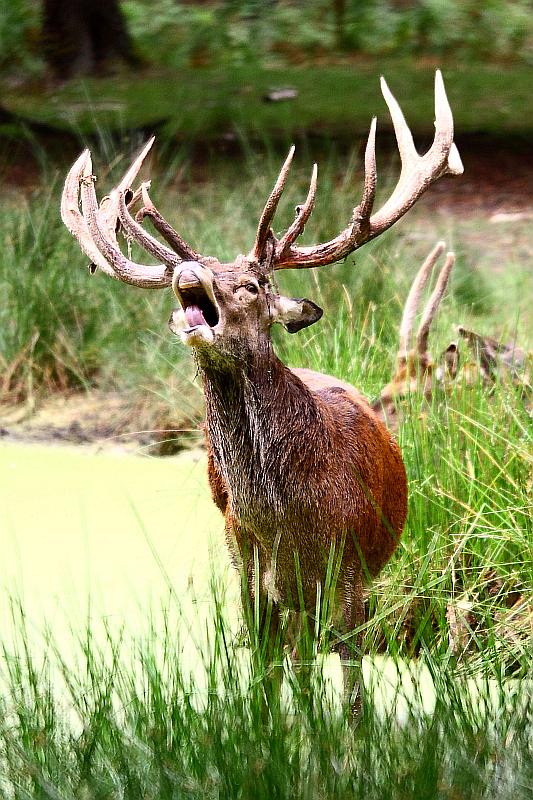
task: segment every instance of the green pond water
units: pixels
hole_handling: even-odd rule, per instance
[[[45,621],[57,637],[74,627],[86,623],[88,615],[137,630],[149,609],[159,609],[172,596],[176,602],[187,597],[206,598],[209,592],[209,578],[212,573],[229,574],[229,563],[225,548],[222,517],[211,500],[207,483],[205,458],[191,455],[165,460],[129,455],[99,454],[64,448],[1,445],[0,451],[0,622],[4,635],[10,624],[12,598],[20,601],[31,624],[37,629]]]
[[[180,657],[197,680],[200,694],[205,687],[199,646],[207,617],[213,612],[213,574],[226,589],[225,609],[232,629],[239,630],[238,580],[229,562],[223,537],[223,519],[209,497],[205,456],[189,454],[171,459],[154,459],[140,456],[92,453],[69,448],[5,445],[0,446],[0,627],[2,644],[8,649],[20,631],[20,616],[13,616],[13,600],[23,608],[29,641],[38,658],[45,645],[47,631],[64,659],[75,662],[80,650],[77,636],[89,626],[96,642],[105,642],[106,629],[115,635],[123,628],[132,639],[167,621],[182,627]],[[377,683],[384,707],[394,705],[400,716],[407,701],[431,711],[436,697],[428,671],[416,664],[398,664],[380,656],[363,660],[364,684]],[[338,695],[342,680],[337,656],[325,658],[321,664],[329,689]]]

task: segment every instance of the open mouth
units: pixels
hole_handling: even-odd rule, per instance
[[[219,316],[217,308],[210,298],[207,292],[199,282],[195,282],[194,285],[189,285],[183,286],[180,281],[178,285],[179,298],[184,312],[186,321],[191,329],[199,326],[206,325],[212,328],[218,324],[219,320]]]

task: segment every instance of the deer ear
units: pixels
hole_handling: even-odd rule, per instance
[[[278,322],[284,326],[288,332],[295,333],[304,328],[318,321],[323,316],[323,310],[313,302],[307,299],[299,298],[289,298],[282,296],[276,296],[272,308],[274,321]]]

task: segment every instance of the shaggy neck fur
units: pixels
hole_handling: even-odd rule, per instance
[[[314,458],[310,459],[309,442],[313,442],[315,451],[323,453],[330,445],[328,427],[324,425],[323,412],[307,388],[274,354],[270,340],[265,336],[258,347],[227,359],[199,359],[204,381],[207,433],[215,461],[231,493],[233,510],[242,518],[253,508],[268,514],[283,512],[296,494],[294,487],[310,469],[315,469]]]

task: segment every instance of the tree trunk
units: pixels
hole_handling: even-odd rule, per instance
[[[335,22],[335,36],[337,49],[343,50],[345,43],[344,27],[346,8],[345,0],[333,0],[333,6]]]
[[[44,55],[47,63],[56,77],[67,78],[77,74],[93,74],[103,71],[112,60],[120,59],[132,65],[137,65],[139,61],[134,51],[120,8],[118,0],[43,0],[44,7],[42,37]]]

